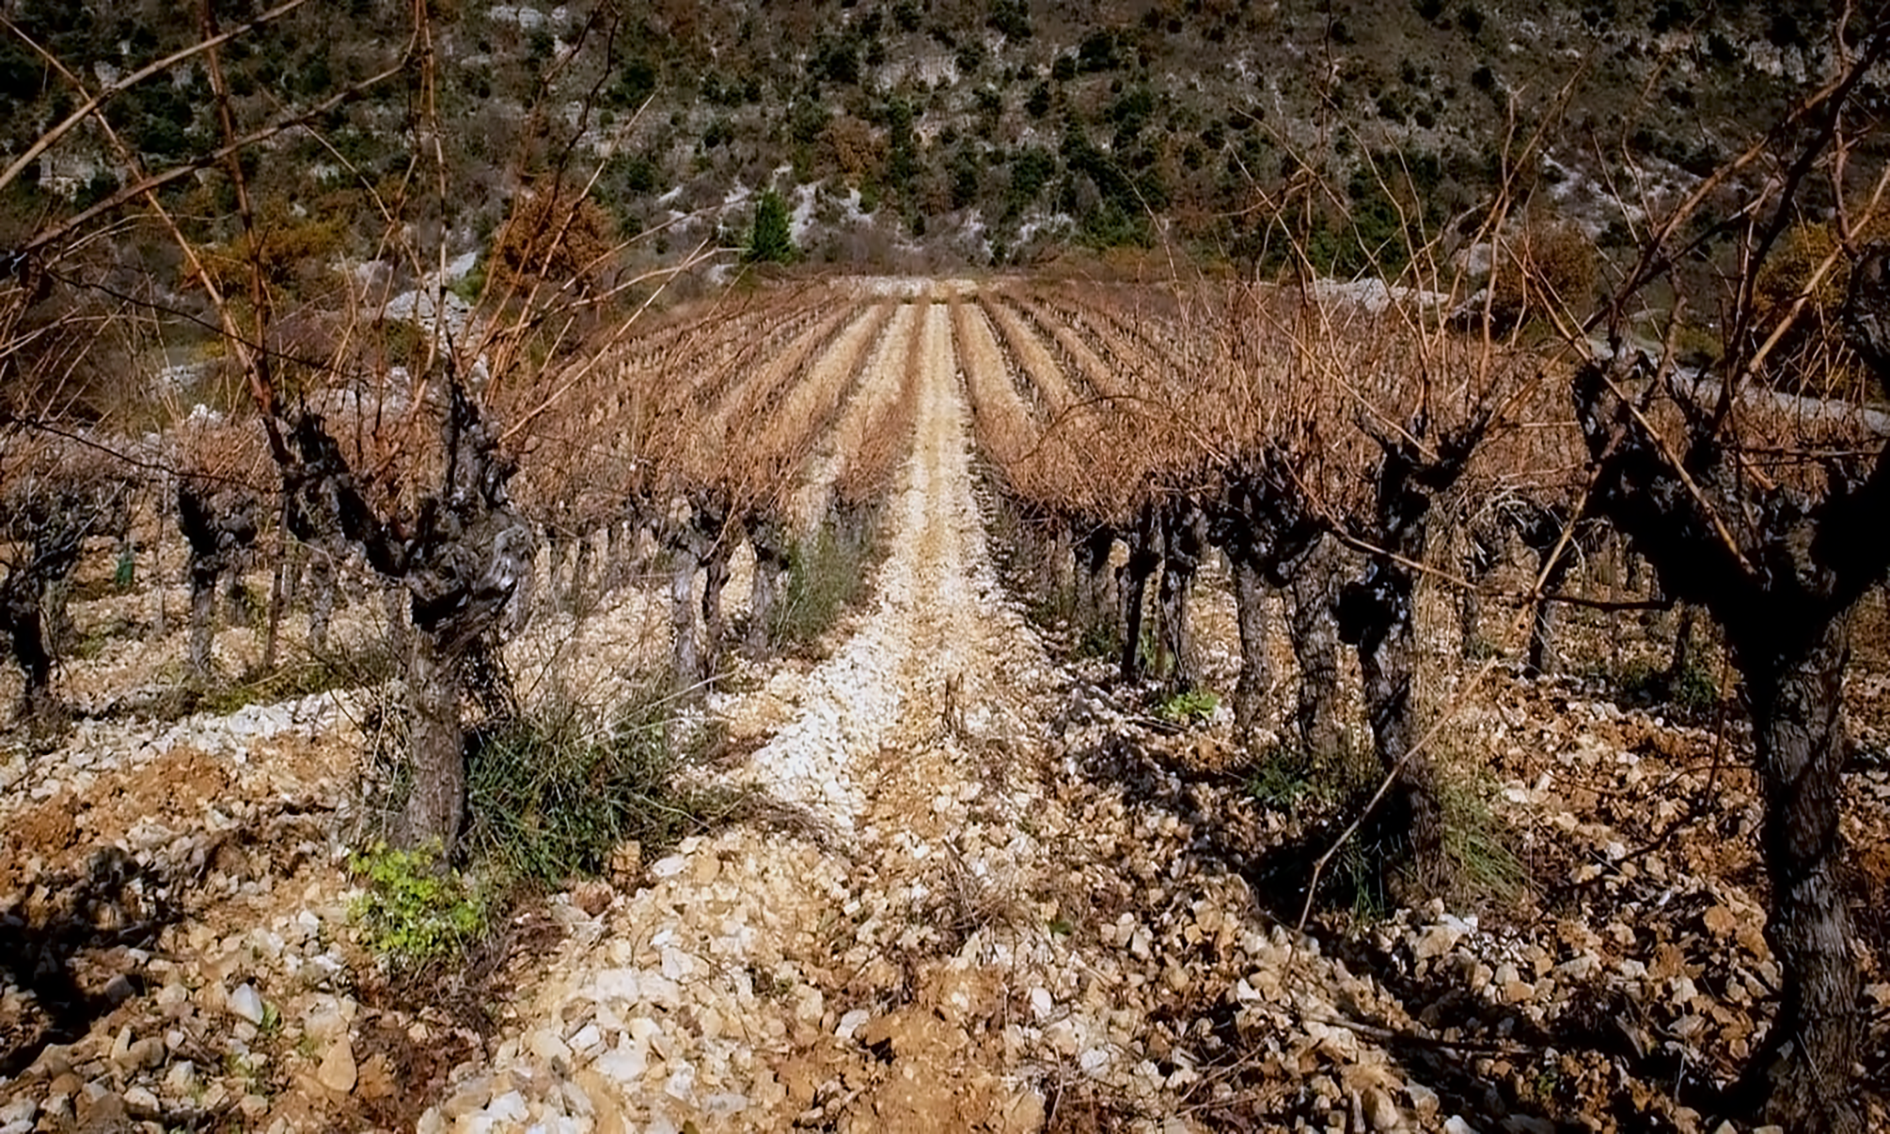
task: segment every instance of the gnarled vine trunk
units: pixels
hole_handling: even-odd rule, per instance
[[[1784,978],[1773,1026],[1748,1063],[1730,1101],[1759,1121],[1810,1134],[1859,1134],[1864,1118],[1854,1090],[1862,1024],[1858,1011],[1861,977],[1838,871],[1842,849],[1840,825],[1846,738],[1842,718],[1842,686],[1854,607],[1890,566],[1890,449],[1825,465],[1822,491],[1802,482],[1759,484],[1739,467],[1710,415],[1691,415],[1684,472],[1619,391],[1648,384],[1655,367],[1645,359],[1593,362],[1578,372],[1572,390],[1577,417],[1597,469],[1591,499],[1650,563],[1663,594],[1701,606],[1721,625],[1744,685],[1753,729],[1755,766],[1766,804],[1762,845],[1771,888],[1766,935]],[[1876,289],[1860,353],[1890,383],[1890,248],[1878,246],[1852,277]],[[1740,518],[1731,530],[1716,521],[1722,517]]]
[[[1086,528],[1075,538],[1073,553],[1076,559],[1076,614],[1080,633],[1088,634],[1115,618],[1116,602],[1111,591],[1109,565],[1116,538],[1114,527],[1098,524]]]
[[[459,657],[432,634],[417,635],[406,666],[411,760],[407,794],[391,838],[398,846],[421,847],[437,842],[444,848],[450,848],[464,822],[467,775],[461,719],[462,681]]]
[[[1415,709],[1416,647],[1413,613],[1414,578],[1401,564],[1374,557],[1361,581],[1348,586],[1340,601],[1339,624],[1342,638],[1355,647],[1360,665],[1363,700],[1381,766],[1392,779],[1392,829],[1406,832],[1417,893],[1431,893],[1445,881],[1443,811],[1429,754],[1415,751],[1416,731]]]
[[[672,546],[669,597],[671,621],[671,664],[677,691],[691,689],[700,681],[702,672],[696,627],[695,579],[698,569],[698,561],[693,549],[686,546]]]
[[[774,628],[776,602],[790,566],[787,528],[777,517],[764,512],[756,512],[747,517],[746,528],[755,561],[751,586],[746,647],[751,654],[759,656],[768,650]]]
[[[1557,505],[1532,509],[1518,525],[1522,541],[1536,555],[1535,571],[1544,595],[1561,591],[1577,561],[1577,549],[1599,550],[1603,529],[1591,522],[1573,519],[1569,509]],[[1532,677],[1553,675],[1559,668],[1555,637],[1556,606],[1545,597],[1535,600],[1531,614],[1531,628],[1525,663],[1525,674]]]
[[[1262,565],[1250,545],[1228,547],[1228,557],[1233,579],[1241,660],[1234,696],[1235,736],[1243,744],[1250,743],[1264,709],[1264,698],[1270,682],[1267,653],[1266,586]]]
[[[721,624],[720,598],[734,541],[725,538],[727,510],[712,503],[677,501],[663,538],[664,546],[671,556],[670,599],[673,680],[678,693],[695,689],[710,676],[724,630]],[[699,570],[707,574],[699,602],[694,581]]]
[[[1436,495],[1455,486],[1489,424],[1491,411],[1484,410],[1426,444],[1425,417],[1416,414],[1398,437],[1372,434],[1381,451],[1368,513],[1354,518],[1356,534],[1367,548],[1365,573],[1344,587],[1337,609],[1340,637],[1355,648],[1360,664],[1363,699],[1380,764],[1392,784],[1388,830],[1404,837],[1408,844],[1408,867],[1398,880],[1407,902],[1432,895],[1448,884],[1443,811],[1431,755],[1417,749],[1417,668],[1414,611],[1416,576],[1410,565],[1424,562],[1429,523]]]
[[[328,636],[339,594],[341,561],[346,549],[336,538],[313,544],[305,543],[301,545],[306,556],[303,588],[306,592],[308,608],[307,635],[309,649],[320,655],[328,650]]]
[[[500,455],[495,435],[460,385],[449,378],[445,387],[449,400],[441,435],[445,472],[436,491],[422,499],[413,515],[386,519],[363,497],[339,448],[316,415],[304,414],[292,430],[296,455],[283,457],[287,481],[303,515],[317,530],[330,521],[364,550],[368,562],[389,584],[390,628],[412,628],[405,654],[409,736],[408,793],[389,836],[404,847],[438,846],[447,857],[453,853],[466,814],[464,706],[470,697],[490,715],[510,710],[511,702],[495,653],[499,627],[530,565],[532,529],[511,505],[505,489],[515,467]],[[394,604],[393,595],[405,595],[404,611]]]
[[[1339,655],[1340,640],[1335,607],[1343,580],[1337,543],[1325,539],[1312,549],[1290,583],[1289,635],[1299,673],[1294,718],[1304,751],[1318,761],[1329,761],[1341,753],[1346,738],[1339,713],[1340,670]]]
[[[1460,655],[1467,660],[1482,658],[1487,647],[1481,635],[1481,588],[1500,561],[1501,549],[1498,531],[1491,531],[1484,523],[1473,521],[1465,533],[1466,544],[1461,559],[1465,582],[1471,585],[1459,588],[1457,611]]]
[[[42,720],[52,706],[51,685],[53,658],[45,640],[38,590],[30,573],[14,570],[0,585],[0,618],[5,619],[11,652],[23,675],[23,686],[17,712],[19,719],[29,723]]]
[[[1787,654],[1765,647],[1736,650],[1752,714],[1756,761],[1766,798],[1763,849],[1772,890],[1765,935],[1784,977],[1778,1011],[1766,1040],[1748,1067],[1742,1084],[1764,1118],[1793,1130],[1844,1132],[1862,1129],[1851,1100],[1852,1066],[1863,1031],[1851,922],[1838,870],[1842,845],[1839,822],[1846,735],[1842,717],[1842,680],[1849,653],[1850,614],[1835,618],[1806,650]]]
[[[188,571],[191,615],[189,657],[192,670],[204,676],[210,672],[218,582],[233,574],[240,556],[257,541],[260,530],[260,502],[256,495],[243,487],[183,476],[177,485],[178,523],[190,550]]]
[[[1158,592],[1161,646],[1169,664],[1167,682],[1170,692],[1183,693],[1192,690],[1198,682],[1190,615],[1190,601],[1206,541],[1206,521],[1201,509],[1191,500],[1184,498],[1170,502],[1162,511],[1162,573]]]
[[[1537,600],[1533,605],[1530,634],[1524,672],[1531,677],[1551,676],[1560,669],[1555,636],[1555,604],[1545,597]],[[1538,551],[1538,574],[1545,592],[1559,591],[1566,580],[1574,561],[1566,551],[1548,563],[1552,550]]]
[[[1155,513],[1152,505],[1145,505],[1137,523],[1128,537],[1128,558],[1116,573],[1121,628],[1123,635],[1120,653],[1119,674],[1122,681],[1132,683],[1140,680],[1142,673],[1142,641],[1145,591],[1149,580],[1162,560],[1156,548]]]
[[[703,672],[705,679],[713,679],[720,671],[727,647],[728,629],[722,599],[730,574],[730,564],[739,536],[739,531],[725,530],[718,534],[703,562],[704,578],[702,597],[702,614],[704,631]]]
[[[1329,577],[1315,584],[1306,574],[1332,571],[1331,557],[1318,554],[1328,542],[1326,522],[1314,513],[1289,462],[1278,453],[1263,454],[1231,478],[1209,506],[1209,537],[1225,551],[1233,577],[1242,661],[1235,694],[1236,731],[1241,743],[1251,743],[1269,681],[1266,623],[1267,589],[1333,584]],[[1323,667],[1302,665],[1301,700],[1314,699],[1329,707],[1336,696],[1337,672],[1329,649]]]

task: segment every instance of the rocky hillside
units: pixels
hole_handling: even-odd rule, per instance
[[[1648,198],[1687,187],[1767,126],[1826,69],[1829,17],[1822,4],[1609,0],[1504,8],[1484,0],[1239,4],[1221,0],[1093,0],[1053,5],[1014,0],[752,0],[619,6],[593,0],[553,7],[439,0],[428,36],[457,184],[437,210],[459,258],[451,273],[477,283],[496,231],[524,187],[558,174],[587,188],[622,235],[657,228],[631,255],[660,261],[717,234],[739,242],[763,190],[784,196],[799,256],[820,263],[981,266],[1038,260],[1067,247],[1165,246],[1209,263],[1277,257],[1269,226],[1288,187],[1320,183],[1297,227],[1324,269],[1350,274],[1376,254],[1397,266],[1399,203],[1431,233],[1471,215],[1538,126],[1547,140],[1520,163],[1538,212],[1573,217],[1603,248],[1626,244]],[[242,130],[313,109],[308,128],[276,136],[255,173],[281,282],[318,290],[335,261],[373,258],[377,194],[398,186],[412,152],[419,64],[332,107],[334,96],[397,62],[412,33],[407,5],[383,0],[308,4],[233,42],[223,54]],[[8,15],[94,89],[201,36],[195,6],[18,0]],[[149,170],[203,154],[219,135],[210,79],[200,55],[112,101],[112,122]],[[87,126],[37,158],[5,192],[0,243],[44,218],[109,197],[132,172],[99,131]],[[76,92],[22,42],[0,43],[0,145],[13,158],[79,101]],[[192,176],[165,188],[179,212],[227,242],[233,202],[220,183]],[[248,2],[218,12],[226,30],[262,7]]]

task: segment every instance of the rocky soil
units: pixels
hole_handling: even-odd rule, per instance
[[[866,600],[811,658],[745,662],[708,705],[738,754],[713,773],[766,792],[766,819],[704,832],[659,856],[624,847],[608,873],[516,910],[458,976],[417,989],[379,974],[350,916],[349,844],[360,829],[356,785],[386,685],[168,718],[133,694],[175,683],[182,634],[141,643],[158,592],[94,598],[74,609],[103,645],[69,664],[62,689],[82,718],[53,751],[20,740],[0,770],[0,1132],[147,1129],[504,1131],[935,1130],[1707,1131],[1696,1089],[1724,1081],[1764,1028],[1779,976],[1762,936],[1765,887],[1755,856],[1757,808],[1734,713],[1625,706],[1598,677],[1527,681],[1500,667],[1467,696],[1450,729],[1450,755],[1527,877],[1506,895],[1386,913],[1327,901],[1300,927],[1304,852],[1326,849],[1332,808],[1311,791],[1255,794],[1229,747],[1226,711],[1193,725],[1165,720],[1141,692],[1109,686],[1101,663],[1073,658],[1068,632],[1033,622],[989,535],[995,512],[979,494],[947,308],[902,310],[880,354],[903,359],[905,335],[925,336],[918,429],[885,518],[886,553]],[[1883,756],[1883,656],[1867,642],[1849,706],[1862,734],[1846,819],[1868,969],[1871,1073],[1886,1075],[1890,769]],[[658,589],[631,586],[583,616],[540,617],[509,659],[527,693],[555,682],[607,704],[637,663],[666,651]],[[1210,685],[1231,685],[1233,635],[1227,598],[1210,588],[1202,609]],[[359,601],[336,631],[344,650],[372,644],[376,603]],[[255,656],[250,634],[220,635],[227,670]],[[872,365],[866,383],[896,382],[896,366]],[[1869,1099],[1876,1128],[1890,1128],[1880,1094]]]

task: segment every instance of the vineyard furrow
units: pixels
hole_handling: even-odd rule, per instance
[[[826,512],[835,482],[849,463],[855,460],[893,402],[898,398],[903,381],[902,366],[918,308],[910,304],[901,304],[860,368],[859,381],[841,409],[839,419],[829,429],[794,496],[790,511],[791,526],[803,539],[811,535]]]
[[[1088,394],[1075,386],[1072,376],[1066,373],[1060,361],[1039,337],[1030,330],[1018,314],[1000,301],[992,301],[981,297],[977,305],[998,332],[1000,342],[1016,360],[1022,375],[1028,378],[1041,400],[1050,419],[1056,419],[1087,399]]]
[[[870,321],[870,308],[835,308],[807,323],[794,322],[784,342],[773,329],[762,339],[744,344],[737,352],[736,374],[718,393],[708,411],[705,436],[722,436],[736,417],[753,402],[779,396],[798,373],[803,363],[830,344],[835,334],[845,334],[844,329]]]
[[[859,1061],[854,1031],[910,974],[890,957],[902,953],[922,964],[919,995],[926,1004],[955,1005],[953,1026],[942,1031],[888,1017],[902,1055],[925,1076],[888,1078],[856,1105],[890,1129],[968,1129],[1042,1106],[1016,1060],[964,1059],[965,1050],[995,1037],[986,1020],[1004,1011],[1005,983],[1043,964],[1046,950],[984,937],[964,951],[936,914],[972,860],[988,885],[1018,888],[1064,865],[1032,840],[979,844],[979,830],[1010,829],[1046,808],[1036,776],[1010,776],[999,753],[1028,751],[1045,709],[1048,664],[1020,615],[1007,605],[992,567],[970,472],[969,415],[953,363],[950,312],[934,304],[908,307],[880,349],[882,368],[916,357],[917,421],[888,518],[889,556],[876,575],[874,600],[846,641],[801,684],[794,718],[748,758],[750,770],[775,799],[796,809],[814,839],[787,839],[744,828],[685,843],[679,856],[653,865],[651,881],[623,912],[632,932],[572,944],[547,970],[572,974],[536,989],[528,1020],[589,1015],[623,1029],[608,1047],[572,1059],[572,1078],[599,1111],[637,1121],[710,1122],[718,1129],[786,1129],[817,1094],[811,1068]],[[763,996],[758,986],[795,973],[788,995]],[[755,1062],[732,1062],[730,1050],[751,1045]]]
[[[959,304],[954,312],[955,338],[980,444],[1001,467],[1011,467],[1038,443],[1039,433],[1032,412],[1010,374],[1001,349],[993,333],[988,318],[976,307]]]

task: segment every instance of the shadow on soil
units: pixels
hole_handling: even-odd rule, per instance
[[[153,869],[138,866],[123,852],[112,848],[95,855],[83,872],[42,878],[32,892],[48,896],[36,904],[30,894],[0,912],[0,971],[8,985],[29,997],[32,1005],[26,1018],[12,1023],[0,1044],[0,1079],[16,1076],[34,1063],[47,1045],[72,1042],[85,1035],[95,1021],[139,990],[137,974],[128,974],[126,983],[88,990],[81,978],[86,959],[116,948],[149,947],[163,929],[180,919],[183,909],[167,897],[170,887]]]
[[[1362,891],[1384,893],[1383,858],[1389,842],[1368,823],[1361,839],[1361,863],[1328,862],[1306,931],[1323,953],[1370,977],[1424,1026],[1422,1032],[1374,1016],[1364,1005],[1337,1003],[1357,1032],[1387,1052],[1411,1082],[1437,1093],[1441,1113],[1474,1116],[1480,1128],[1501,1127],[1511,1116],[1540,1124],[1532,1128],[1575,1131],[1585,1126],[1560,1119],[1594,1103],[1577,1095],[1559,1067],[1565,1057],[1607,1061],[1619,1069],[1614,1078],[1666,1086],[1685,1104],[1709,1113],[1720,1110],[1712,1083],[1701,1078],[1680,1052],[1640,1049],[1631,1026],[1638,1009],[1623,996],[1583,1002],[1545,1027],[1510,1006],[1493,1004],[1469,990],[1465,975],[1442,967],[1419,978],[1398,958],[1378,949],[1367,936],[1342,931],[1351,917],[1381,915],[1385,910],[1358,910]],[[1333,845],[1351,816],[1343,811],[1284,842],[1264,840],[1252,819],[1262,806],[1248,796],[1239,774],[1191,769],[1132,735],[1113,735],[1079,757],[1085,777],[1121,791],[1132,808],[1172,814],[1195,825],[1198,833],[1186,853],[1208,869],[1236,872],[1248,882],[1261,920],[1292,929],[1300,917],[1315,862]],[[1630,1084],[1613,1089],[1608,1106],[1624,1129],[1667,1130],[1635,1103]],[[1216,1032],[1237,1043],[1231,1007],[1201,1005]],[[1504,1060],[1523,1074],[1494,1075],[1478,1070],[1479,1057]],[[1238,1130],[1242,1115],[1222,1115]]]

